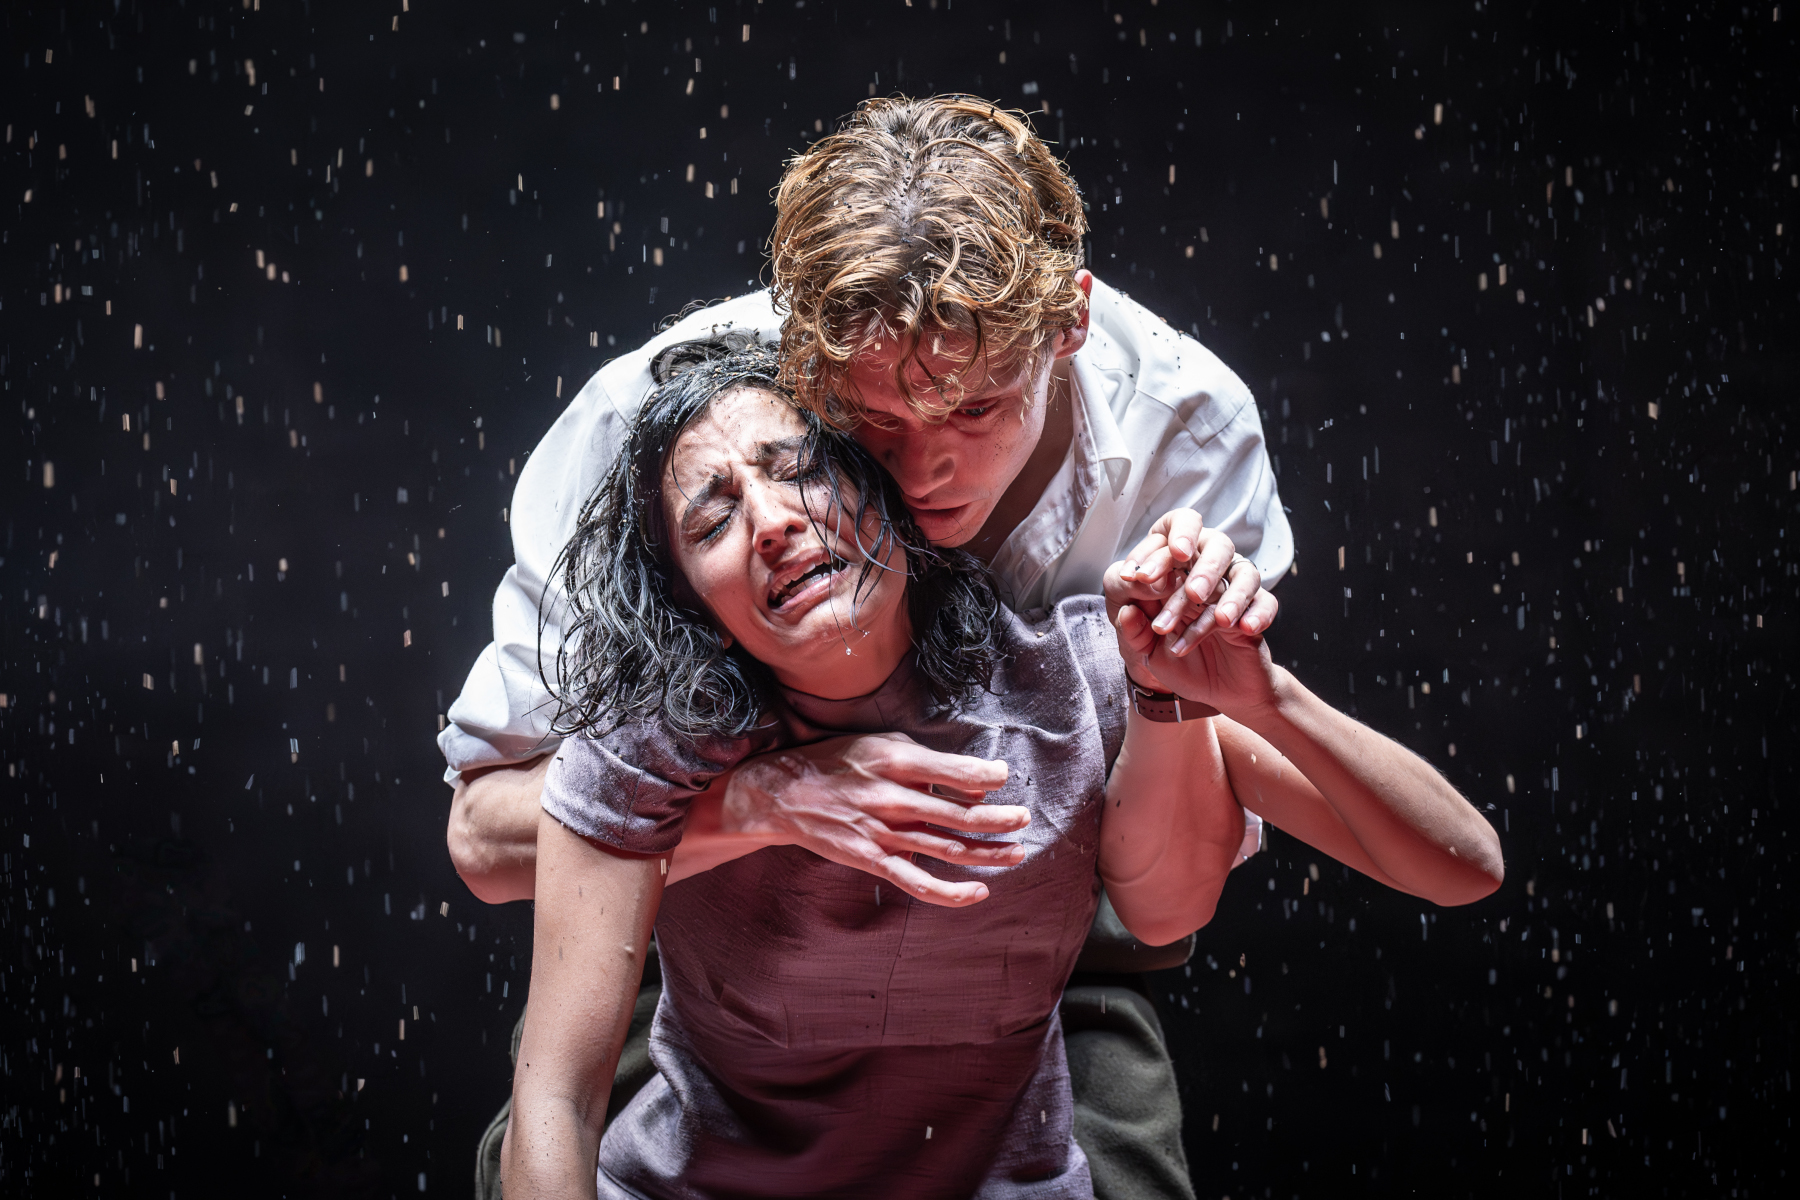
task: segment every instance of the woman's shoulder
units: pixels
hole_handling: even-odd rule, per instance
[[[1093,691],[1100,693],[1124,675],[1114,632],[1107,615],[1103,596],[1083,594],[1067,597],[1046,608],[1006,613],[1010,647],[999,669],[1003,673],[1020,665],[1021,659],[1035,662],[1040,670],[1046,657],[1062,660],[1078,670]]]
[[[1051,710],[1080,714],[1080,719],[1098,721],[1108,766],[1116,755],[1122,738],[1127,701],[1124,666],[1102,596],[1077,594],[1047,608],[1007,614],[1009,638],[990,691],[1006,705],[1005,697],[1029,696],[1029,708],[1041,720],[1051,720]]]
[[[1107,620],[1104,597],[1093,594],[1079,594],[1064,598],[1047,607],[1015,612],[1009,609],[1004,610],[1009,630],[1014,638],[1033,640],[1055,639],[1066,640],[1111,637],[1111,627]]]

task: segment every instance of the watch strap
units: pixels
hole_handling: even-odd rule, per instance
[[[1129,683],[1133,710],[1146,719],[1163,723],[1177,723],[1217,716],[1220,711],[1211,706],[1167,692],[1157,692],[1142,688],[1134,683]]]

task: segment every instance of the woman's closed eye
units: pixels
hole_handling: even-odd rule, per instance
[[[722,497],[691,509],[683,523],[687,538],[690,542],[702,544],[713,541],[728,527],[735,505]]]
[[[683,521],[683,532],[689,543],[706,544],[715,540],[728,529],[738,507],[735,489],[722,488],[687,509]],[[793,488],[814,484],[828,474],[825,464],[816,458],[805,458],[793,453],[767,465],[769,481]]]

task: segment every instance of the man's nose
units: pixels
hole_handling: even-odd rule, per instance
[[[921,429],[908,431],[888,437],[877,456],[908,496],[923,497],[936,488],[948,482],[955,473],[955,459],[933,434],[933,430]]]

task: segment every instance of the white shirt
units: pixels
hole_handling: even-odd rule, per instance
[[[1271,584],[1287,570],[1293,558],[1292,533],[1280,503],[1255,403],[1242,381],[1213,354],[1130,299],[1096,280],[1092,289],[1089,337],[1072,359],[1075,430],[1068,456],[1035,507],[998,550],[992,564],[1004,593],[1017,610],[1046,607],[1069,595],[1099,592],[1104,571],[1169,510],[1189,506],[1228,535]],[[732,328],[777,336],[781,320],[766,289],[691,313],[638,350],[607,363],[586,384],[526,461],[510,509],[516,561],[498,587],[494,605],[494,641],[477,659],[438,739],[452,782],[463,769],[523,761],[554,749],[562,740],[548,731],[557,709],[539,674],[541,645],[543,674],[554,679],[564,613],[559,588],[548,588],[552,569],[582,507],[620,450],[639,406],[653,386],[649,365],[667,345]],[[1260,821],[1248,813],[1247,847],[1260,836]]]

